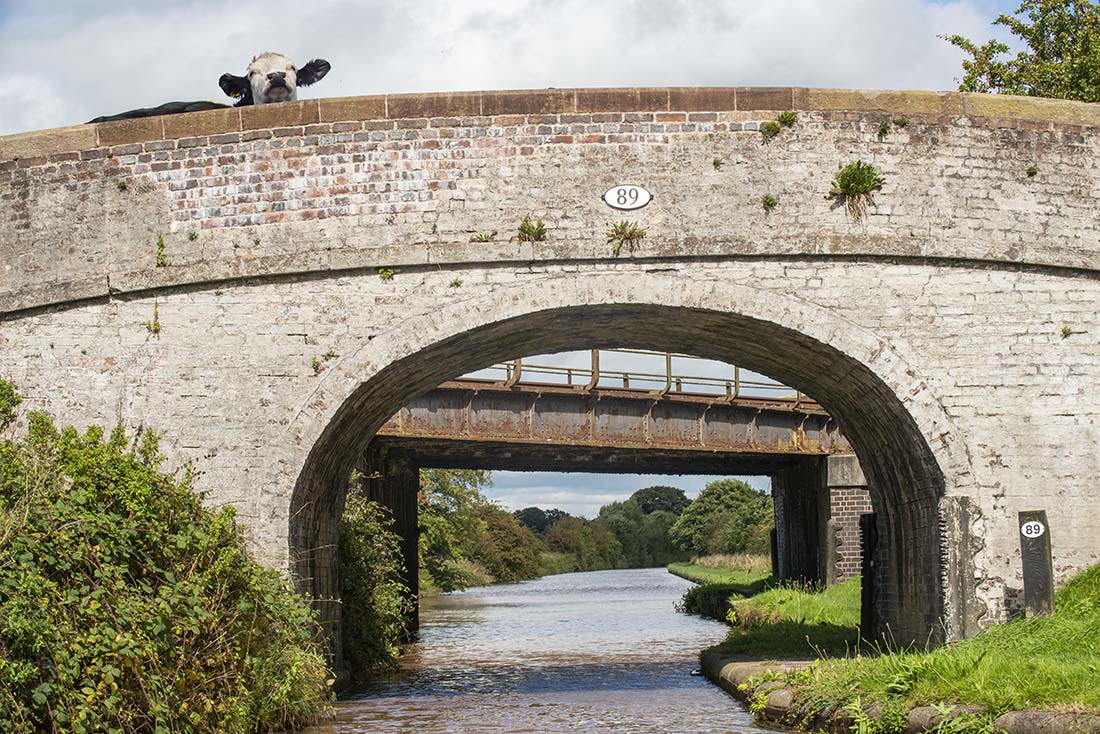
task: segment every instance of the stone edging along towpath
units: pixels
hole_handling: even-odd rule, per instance
[[[782,682],[773,680],[748,687],[750,678],[772,671],[786,671],[804,668],[812,663],[808,660],[774,662],[751,661],[727,657],[717,653],[707,653],[702,660],[702,669],[707,678],[746,704],[762,693],[766,698],[766,704],[760,716],[767,724],[803,728],[810,731],[824,731],[833,734],[850,734],[854,721],[848,713],[841,711],[826,715],[820,714],[810,718],[808,725],[804,725],[805,715],[795,704],[795,690],[783,686]],[[995,720],[995,729],[1009,734],[1100,734],[1100,713],[1024,710],[1005,713]],[[941,713],[933,707],[923,706],[911,709],[908,713],[904,733],[909,734],[937,730],[942,720]],[[977,707],[955,707],[954,713],[979,712]],[[867,713],[869,718],[876,719],[877,713],[872,707]]]

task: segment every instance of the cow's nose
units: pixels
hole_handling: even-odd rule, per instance
[[[285,80],[285,72],[272,72],[267,75],[267,78],[272,81],[280,81]]]

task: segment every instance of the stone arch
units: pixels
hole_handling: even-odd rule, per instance
[[[537,353],[618,346],[677,351],[733,363],[771,376],[814,397],[837,419],[857,453],[867,475],[884,534],[879,557],[883,570],[878,602],[879,615],[895,638],[907,642],[952,636],[950,618],[964,614],[946,587],[950,528],[941,521],[941,502],[948,496],[964,496],[972,477],[969,459],[951,421],[913,363],[915,359],[834,312],[798,298],[736,282],[696,284],[682,274],[654,272],[645,274],[556,272],[536,280],[456,302],[381,335],[341,358],[309,396],[289,429],[300,463],[284,465],[284,474],[299,469],[289,505],[289,567],[301,588],[319,598],[332,598],[337,588],[334,559],[339,514],[350,471],[376,430],[405,403],[446,380],[498,361]]]

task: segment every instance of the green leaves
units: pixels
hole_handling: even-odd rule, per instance
[[[699,555],[717,553],[767,552],[769,545],[769,534],[773,521],[772,501],[770,496],[758,492],[745,482],[723,478],[709,483],[670,528],[669,535],[675,545],[687,552]]]
[[[255,729],[284,728],[309,722],[328,703],[327,669],[312,609],[284,586],[278,574],[251,561],[230,513],[207,511],[186,484],[160,471],[156,437],[147,432],[131,437],[120,431],[57,429],[44,414],[31,413],[28,434],[19,441],[0,441],[0,518],[20,518],[7,532],[0,521],[0,731],[119,732],[245,732]]]
[[[993,23],[1005,27],[1027,46],[1014,57],[1000,58],[1009,51],[1009,46],[995,40],[981,46],[959,34],[942,37],[970,57],[962,62],[964,74],[959,90],[966,92],[983,92],[1059,98],[1091,102],[1100,101],[1100,5],[1072,0],[1024,0],[1015,12],[1016,16],[1027,13],[1025,18],[1002,14]]]
[[[857,223],[865,218],[868,204],[873,204],[873,193],[881,189],[886,181],[872,164],[865,164],[860,159],[843,166],[833,179],[831,189],[826,198],[833,200],[839,205],[845,205],[848,212]]]

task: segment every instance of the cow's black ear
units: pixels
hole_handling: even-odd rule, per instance
[[[219,78],[219,84],[222,90],[229,96],[239,98],[245,95],[251,88],[250,83],[247,77],[234,75],[226,73]]]
[[[315,59],[310,61],[297,71],[297,82],[298,86],[308,86],[321,80],[329,71],[331,67],[328,61],[321,59]]]

